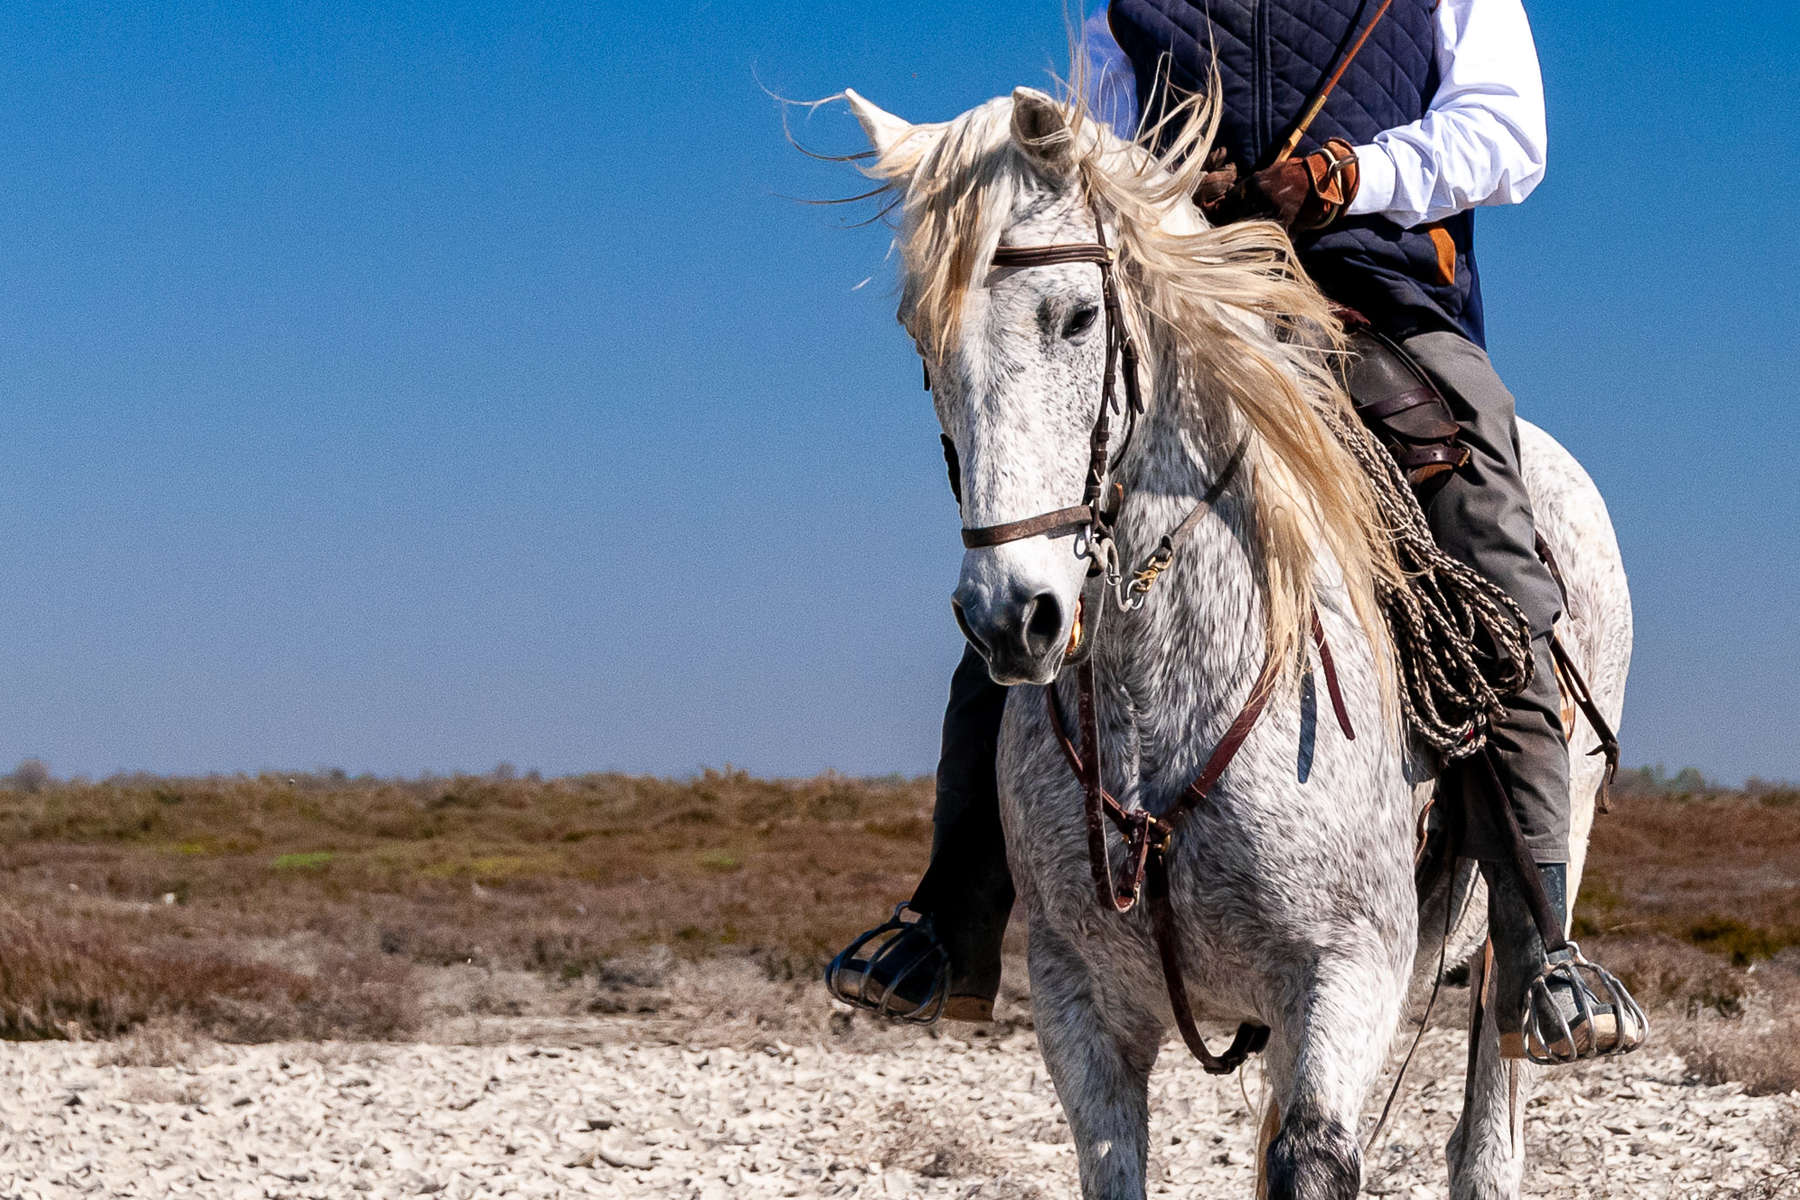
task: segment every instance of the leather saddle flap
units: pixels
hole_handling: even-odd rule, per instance
[[[1349,347],[1352,353],[1345,372],[1346,385],[1359,416],[1378,433],[1416,443],[1452,442],[1461,433],[1447,403],[1430,380],[1397,345],[1388,339],[1365,329],[1351,330]]]

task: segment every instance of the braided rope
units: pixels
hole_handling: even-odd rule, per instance
[[[1378,588],[1403,686],[1398,691],[1409,726],[1448,762],[1468,756],[1486,744],[1488,724],[1502,713],[1505,700],[1528,686],[1534,669],[1528,622],[1521,608],[1501,587],[1438,547],[1416,496],[1396,461],[1370,430],[1345,407],[1326,405],[1322,415],[1368,476],[1380,523],[1390,539],[1407,582],[1400,586],[1384,581]]]

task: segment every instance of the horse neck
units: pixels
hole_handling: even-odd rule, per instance
[[[1230,721],[1264,658],[1262,599],[1256,577],[1249,470],[1240,470],[1212,511],[1191,533],[1138,611],[1110,613],[1095,646],[1096,680],[1103,699],[1111,770],[1140,803],[1156,807],[1193,778]],[[1121,464],[1119,479],[1127,493],[1116,531],[1122,560],[1128,570],[1189,514],[1224,469],[1239,434],[1221,419],[1216,430],[1201,432],[1168,396],[1150,404],[1128,463]]]

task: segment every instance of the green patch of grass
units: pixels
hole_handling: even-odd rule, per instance
[[[271,869],[277,871],[302,872],[322,872],[337,856],[331,851],[285,852],[271,861]]]
[[[722,873],[739,871],[743,865],[742,859],[730,851],[722,849],[713,849],[700,852],[696,857],[697,864],[703,869]]]
[[[1688,937],[1695,945],[1715,953],[1727,956],[1737,965],[1746,966],[1756,960],[1772,958],[1788,946],[1800,941],[1793,931],[1776,930],[1750,925],[1735,918],[1715,915],[1693,923],[1688,930]]]

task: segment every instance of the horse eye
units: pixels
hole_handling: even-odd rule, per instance
[[[1096,306],[1084,304],[1072,311],[1064,322],[1061,334],[1064,339],[1071,339],[1080,335],[1092,326],[1097,316]]]

